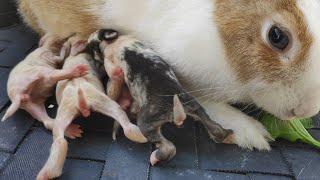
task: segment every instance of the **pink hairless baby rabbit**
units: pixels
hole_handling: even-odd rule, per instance
[[[143,143],[147,141],[147,140],[142,134],[139,128],[135,125],[131,123],[126,114],[118,104],[106,95],[98,73],[94,63],[95,63],[90,55],[86,53],[81,53],[77,55],[70,55],[65,61],[63,69],[68,69],[76,67],[80,64],[86,64],[89,68],[89,73],[85,76],[68,80],[60,81],[57,86],[56,95],[59,106],[57,115],[55,121],[53,131],[54,140],[51,148],[51,152],[48,160],[38,175],[37,179],[41,180],[53,178],[57,177],[61,175],[64,162],[66,158],[68,146],[67,142],[64,137],[64,131],[75,118],[81,115],[88,118],[92,110],[114,118],[121,125],[124,130],[124,134],[131,140],[136,142]]]
[[[53,90],[58,81],[66,79],[70,79],[82,76],[87,74],[88,67],[86,65],[80,64],[69,69],[58,70],[58,68],[63,64],[64,57],[60,57],[60,51],[65,40],[58,39],[54,36],[50,35],[45,35],[40,41],[40,46],[30,54],[11,71],[8,82],[7,88],[9,97],[12,102],[2,119],[4,121],[14,114],[19,108],[23,109],[30,113],[33,117],[43,123],[47,129],[52,130],[53,126],[53,119],[48,116],[44,104],[47,98],[53,95]],[[71,124],[66,131],[66,136],[72,138],[81,137],[82,130],[81,130],[79,125]]]

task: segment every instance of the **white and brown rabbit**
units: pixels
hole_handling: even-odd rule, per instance
[[[190,91],[201,89],[206,100],[199,98],[211,117],[225,128],[234,130],[236,142],[239,146],[252,149],[269,150],[269,134],[259,122],[229,105],[229,103],[243,103],[254,104],[284,120],[289,120],[295,117],[304,118],[317,114],[320,108],[320,80],[319,75],[320,63],[319,59],[320,51],[320,28],[318,24],[320,17],[320,8],[318,0],[185,0],[173,0],[169,1],[157,0],[152,1],[144,0],[70,0],[62,2],[58,0],[19,0],[19,5],[21,13],[28,24],[41,33],[50,32],[65,37],[73,33],[77,33],[86,39],[91,32],[101,28],[112,28],[124,33],[134,35],[152,47],[175,68],[176,73]]]

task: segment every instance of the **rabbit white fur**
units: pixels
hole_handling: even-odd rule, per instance
[[[48,32],[65,37],[75,32],[85,40],[91,32],[101,28],[112,28],[126,34],[132,34],[151,46],[166,59],[175,69],[180,79],[190,91],[208,88],[203,92],[207,100],[202,102],[208,113],[225,128],[234,130],[236,142],[239,146],[247,148],[256,148],[260,150],[269,150],[269,134],[259,122],[227,104],[230,103],[253,103],[283,119],[288,120],[294,117],[309,117],[315,115],[320,110],[320,70],[320,27],[318,23],[320,18],[320,12],[319,1],[314,0],[199,0],[70,0],[62,2],[58,0],[19,0],[20,11],[27,23],[40,33]],[[267,36],[271,26],[276,24],[290,33],[290,47],[285,51],[279,51],[270,46]]]

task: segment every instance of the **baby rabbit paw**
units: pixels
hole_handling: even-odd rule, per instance
[[[143,135],[138,126],[137,126],[133,124],[129,124],[128,126],[124,127],[124,133],[127,138],[135,142],[140,143],[146,143],[148,141],[144,135]]]
[[[74,139],[82,137],[83,130],[82,130],[80,125],[74,124],[70,124],[66,130],[65,135],[67,137],[71,139]]]
[[[73,69],[72,73],[74,77],[80,77],[86,75],[88,73],[89,69],[87,65],[82,64],[77,66]]]

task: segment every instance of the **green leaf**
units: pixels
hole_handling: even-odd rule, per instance
[[[261,120],[262,124],[263,124],[274,139],[281,138],[285,139],[292,142],[297,142],[295,141],[299,140],[303,142],[314,146],[320,148],[320,142],[314,139],[309,133],[306,129],[312,128],[313,127],[313,123],[312,119],[299,119],[288,121],[283,121],[270,114],[266,113],[262,116]]]
[[[309,118],[310,119],[301,119],[300,122],[301,122],[305,129],[309,129],[314,128],[314,123],[313,119]]]

